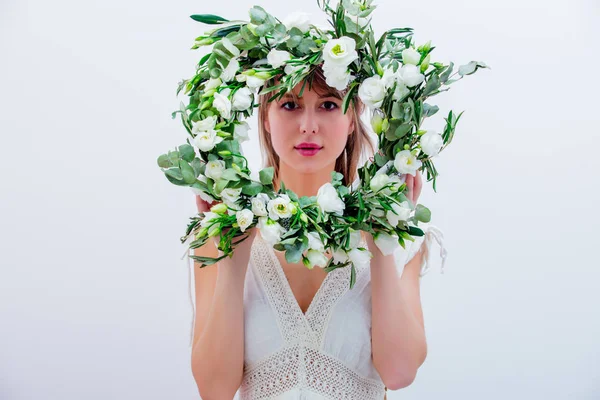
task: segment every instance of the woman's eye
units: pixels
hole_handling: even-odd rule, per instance
[[[327,101],[322,104],[324,105],[329,104],[334,106],[332,108],[328,108],[328,110],[333,110],[339,106],[334,102],[330,101]]]
[[[296,105],[294,104],[296,103],[292,102],[288,101],[288,102],[283,103],[281,107],[285,109],[290,110],[289,108],[285,107],[288,103],[289,104]]]

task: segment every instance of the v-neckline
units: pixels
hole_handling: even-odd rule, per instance
[[[329,282],[333,271],[328,272],[317,291],[315,293],[305,313],[300,306],[296,298],[280,261],[275,253],[275,249],[261,237],[262,241],[273,260],[274,265],[280,275],[282,283],[285,287],[285,290],[288,296],[293,303],[296,310],[304,319],[308,320],[312,311],[315,307],[321,296],[321,294],[325,289]]]

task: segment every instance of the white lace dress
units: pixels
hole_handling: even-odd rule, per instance
[[[353,290],[349,288],[351,268],[337,268],[326,276],[305,314],[301,311],[274,250],[260,235],[256,235],[252,248],[244,289],[245,345],[243,381],[234,399],[243,400],[276,399],[281,400],[313,400],[330,399],[383,400],[385,393],[385,386],[372,362],[371,341],[371,300],[370,267],[357,268],[356,282]],[[433,225],[419,224],[426,233],[404,249],[400,248],[394,253],[400,273],[406,263],[415,255],[423,241],[427,242],[429,257],[422,262],[421,277],[427,272],[432,254],[431,243],[434,238],[438,243],[442,260],[441,273],[446,259],[446,250],[443,244],[443,233]]]

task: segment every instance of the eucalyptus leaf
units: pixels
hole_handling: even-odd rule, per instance
[[[259,171],[259,178],[261,183],[265,185],[269,185],[273,183],[274,168],[272,167],[268,167]]]
[[[195,182],[196,180],[195,172],[188,162],[183,159],[179,161],[179,168],[181,172],[182,176],[184,182],[190,184]]]
[[[425,223],[430,222],[431,217],[431,213],[429,209],[421,204],[417,204],[416,208],[415,209],[415,219],[421,222]]]
[[[178,149],[180,155],[182,159],[188,162],[192,162],[193,159],[194,161],[195,155],[195,151],[193,147],[191,145],[187,144],[181,144]]]

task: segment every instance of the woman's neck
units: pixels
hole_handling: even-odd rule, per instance
[[[279,181],[276,185],[276,190],[279,190],[279,182],[284,182],[286,188],[291,190],[300,197],[305,196],[315,196],[317,193],[319,188],[326,183],[331,181],[331,172],[335,170],[335,160],[332,164],[318,171],[310,173],[304,173],[297,170],[282,162],[280,162],[279,171]]]

